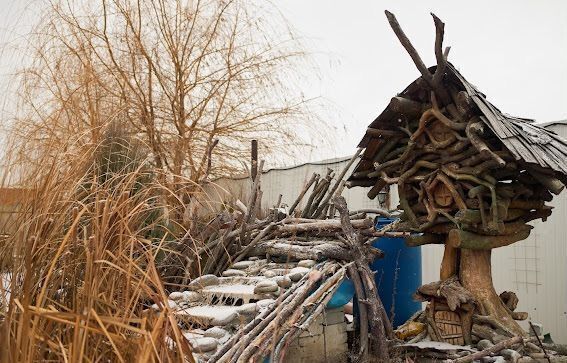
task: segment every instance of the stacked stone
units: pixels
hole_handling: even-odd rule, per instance
[[[205,362],[243,326],[265,310],[272,309],[276,298],[303,278],[317,263],[313,260],[282,261],[249,256],[249,259],[233,263],[220,277],[213,275],[203,275],[191,281],[186,290],[171,292],[167,302],[168,308],[174,311],[180,324],[184,329],[184,336],[192,347],[197,362]],[[287,356],[297,362],[343,361],[347,350],[345,314],[342,308],[327,311],[323,316],[315,319],[306,331],[302,333],[290,347]],[[152,308],[159,311],[163,309],[155,303]]]

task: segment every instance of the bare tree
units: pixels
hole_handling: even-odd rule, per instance
[[[297,79],[297,67],[304,59],[304,54],[282,16],[270,5],[236,0],[106,0],[75,2],[53,1],[31,40],[33,63],[19,73],[21,83],[18,113],[12,134],[16,144],[17,160],[36,176],[35,167],[44,164],[45,158],[68,157],[70,163],[82,147],[98,145],[105,128],[112,122],[118,122],[149,147],[152,163],[160,170],[166,184],[183,200],[194,187],[210,176],[231,174],[242,170],[250,138],[260,138],[264,153],[278,151],[288,155],[304,142],[303,134],[310,128],[306,100],[300,95],[294,95],[292,87]]]

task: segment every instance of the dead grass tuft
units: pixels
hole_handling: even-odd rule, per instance
[[[147,309],[152,304],[164,304],[167,300],[167,294],[158,271],[160,259],[168,253],[168,246],[182,228],[169,222],[165,195],[173,193],[158,182],[159,178],[144,156],[143,146],[127,139],[111,128],[97,147],[85,151],[73,165],[58,165],[56,160],[48,169],[52,171],[37,178],[31,197],[18,221],[18,229],[8,240],[1,253],[14,256],[9,286],[10,298],[2,303],[0,350],[2,362],[63,361],[95,361],[99,360],[127,362],[166,361],[182,361],[190,351],[169,309],[158,315]]]

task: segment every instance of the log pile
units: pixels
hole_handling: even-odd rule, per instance
[[[425,363],[434,362],[459,363],[482,362],[489,362],[538,363],[567,362],[567,357],[558,352],[565,349],[565,345],[547,344],[537,345],[537,337],[527,337],[515,336],[495,342],[487,339],[480,340],[473,347],[467,346],[455,345],[428,340],[424,340],[417,342],[409,342],[393,346],[391,350],[392,355],[405,362]]]
[[[534,334],[528,337],[517,335],[491,316],[480,315],[473,310],[477,303],[467,290],[463,289],[455,278],[448,281],[432,283],[420,287],[416,293],[416,298],[421,301],[435,301],[427,305],[426,309],[417,313],[403,325],[396,329],[395,334],[400,340],[391,350],[392,355],[412,362],[456,362],[463,363],[476,361],[491,362],[567,362],[565,345],[542,343],[543,338]],[[514,311],[517,298],[512,292],[504,292],[500,297]],[[464,329],[464,325],[470,326],[469,333]],[[441,316],[445,319],[435,319],[436,314]],[[450,319],[452,313],[458,319]],[[447,331],[447,327],[453,327]]]
[[[351,159],[337,177],[330,168],[324,178],[314,173],[292,205],[287,210],[281,206],[281,199],[267,212],[261,210],[262,199],[261,180],[263,162],[260,162],[257,178],[251,182],[251,192],[246,205],[238,199],[233,205],[229,205],[203,227],[199,226],[200,231],[189,230],[181,240],[181,244],[187,247],[185,253],[197,245],[197,255],[205,264],[198,263],[192,258],[189,262],[194,266],[199,266],[198,274],[217,274],[222,271],[231,263],[237,262],[248,255],[259,255],[268,254],[275,249],[284,249],[290,252],[290,257],[314,259],[318,261],[325,259],[349,260],[349,249],[346,242],[342,236],[344,225],[338,217],[339,212],[334,201],[341,194],[345,184],[344,177],[354,161],[358,159],[361,149]],[[377,232],[374,227],[374,216],[391,216],[388,212],[379,208],[348,212],[352,227],[366,240],[372,237],[388,236],[397,237],[409,235],[403,232]],[[380,256],[380,252],[367,245],[367,258],[372,259]]]
[[[372,167],[361,168],[353,173],[349,186],[361,185],[365,179],[373,185],[368,197],[376,196],[377,192],[392,184],[396,184],[403,214],[396,230],[424,232],[408,241],[410,245],[445,242],[439,236],[451,233],[449,243],[455,247],[477,249],[489,249],[503,246],[527,238],[532,227],[526,223],[539,218],[545,220],[551,213],[551,207],[544,205],[563,189],[563,183],[549,170],[516,159],[500,140],[481,120],[481,115],[468,94],[450,79],[445,78],[446,59],[442,58],[432,75],[428,69],[424,69],[424,76],[414,84],[411,93],[393,97],[387,110],[399,116],[380,124],[381,129],[369,128],[367,134],[376,137],[372,145],[372,151],[365,152],[366,163],[372,162]],[[396,33],[402,32],[391,13],[389,18]],[[443,29],[436,17],[436,27]]]
[[[251,193],[246,204],[237,200],[205,224],[190,231],[180,240],[185,255],[189,256],[186,271],[191,271],[192,276],[242,276],[231,267],[252,258],[273,263],[295,263],[299,260],[318,263],[316,270],[308,274],[299,282],[281,293],[271,307],[240,328],[236,334],[210,357],[210,362],[245,362],[272,354],[283,359],[288,345],[300,333],[324,310],[325,305],[343,279],[348,278],[354,283],[360,320],[352,353],[360,362],[372,359],[385,362],[388,358],[388,341],[393,338],[393,331],[378,295],[374,278],[368,263],[384,254],[370,244],[373,239],[380,236],[407,236],[405,232],[375,231],[373,216],[380,215],[389,216],[389,212],[379,209],[367,209],[360,211],[349,211],[344,198],[340,196],[345,183],[343,179],[348,169],[359,156],[360,150],[337,176],[329,170],[324,178],[314,173],[288,211],[280,205],[281,199],[267,212],[261,210],[261,181],[262,161],[255,180],[251,181]],[[191,276],[186,277],[172,285],[191,286]]]
[[[359,332],[357,337],[358,349],[353,355],[360,357],[361,361],[368,361],[369,356],[382,360],[388,359],[388,349],[387,340],[392,338],[393,332],[385,311],[377,293],[373,275],[368,266],[369,261],[381,256],[381,251],[366,243],[370,235],[379,233],[371,232],[373,221],[362,217],[351,221],[344,197],[334,197],[331,202],[342,218],[329,220],[307,220],[285,217],[279,221],[272,221],[268,226],[274,226],[269,233],[259,228],[251,236],[251,242],[245,246],[232,262],[232,264],[246,256],[264,256],[286,260],[305,260],[324,261],[320,272],[310,274],[278,298],[271,309],[255,319],[241,329],[231,344],[224,344],[226,348],[218,352],[211,358],[211,362],[228,362],[232,361],[245,362],[273,354],[273,359],[284,359],[286,347],[324,310],[326,304],[342,280],[347,277],[353,281],[355,287],[360,317]]]
[[[269,309],[264,310],[247,324],[239,329],[237,333],[209,358],[209,362],[237,362],[260,361],[265,357],[272,355],[272,361],[280,361],[284,359],[286,350],[292,341],[302,332],[307,329],[310,323],[322,313],[327,303],[346,275],[346,269],[336,262],[328,261],[318,266],[294,285],[279,296]]]

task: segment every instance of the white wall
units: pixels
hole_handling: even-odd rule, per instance
[[[327,167],[333,169],[337,176],[348,163],[350,157],[332,159],[285,168],[270,169],[262,174],[261,183],[261,188],[263,192],[262,205],[263,208],[270,208],[277,202],[279,194],[282,194],[282,203],[291,206],[305,185],[309,180],[314,172],[320,174],[322,177],[326,175]],[[229,194],[237,197],[246,204],[248,192],[250,187],[250,182],[248,178],[236,179],[229,179],[223,178],[216,181],[206,187],[206,192],[209,200],[214,199],[224,199],[229,198]],[[347,201],[350,210],[379,207],[378,197],[371,201],[367,196],[368,189],[364,188],[355,188],[349,189],[345,188],[343,194]],[[309,191],[302,200],[307,201],[309,196]],[[356,163],[351,166],[351,169],[355,167]]]

